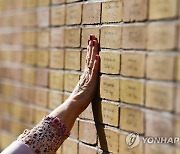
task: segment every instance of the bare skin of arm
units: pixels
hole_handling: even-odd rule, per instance
[[[55,117],[59,117],[65,124],[67,128],[69,132],[72,128],[76,119],[86,108],[92,100],[97,86],[98,75],[99,71],[99,66],[100,58],[98,54],[99,52],[99,44],[96,37],[94,35],[90,35],[90,39],[88,42],[86,59],[85,68],[83,73],[77,85],[74,90],[70,96],[65,102],[50,113],[49,116]]]

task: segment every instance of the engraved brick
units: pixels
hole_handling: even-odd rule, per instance
[[[79,144],[79,153],[80,153],[84,154],[82,153],[91,154],[97,154],[97,150],[91,146],[88,146],[84,144]]]
[[[71,130],[71,135],[69,135],[73,138],[78,139],[78,136],[79,124],[78,120],[76,120]]]
[[[145,144],[145,154],[153,154],[151,153],[156,154],[161,154],[159,153],[168,154],[174,154],[173,151],[172,147],[171,149],[169,145],[161,144]]]
[[[101,41],[101,47],[108,48],[112,48],[116,49],[121,48],[121,34],[122,36],[121,32],[122,28],[118,26],[112,26],[110,27],[102,27],[101,30],[100,43]]]
[[[78,28],[73,28],[75,29],[69,28],[65,30],[65,45],[68,47],[80,47],[80,34],[81,30]]]
[[[97,2],[95,3],[89,3],[83,4],[83,11],[82,20],[83,24],[87,24],[100,23],[100,15],[101,7],[101,3]]]
[[[67,153],[68,154],[73,153],[74,154],[78,154],[78,143],[76,141],[68,140],[70,139],[66,140],[63,144],[63,150],[62,148],[63,152],[63,153]]]
[[[49,93],[49,97],[48,106],[50,109],[54,109],[63,103],[63,94],[62,93],[57,91],[52,91],[52,89]]]
[[[45,110],[38,109],[34,109],[33,113],[34,111],[34,123],[37,124],[41,121],[43,117],[48,115],[49,113]]]
[[[100,72],[104,73],[113,74],[119,74],[120,72],[120,53],[110,52],[100,52],[101,62]]]
[[[125,52],[121,54],[121,74],[125,76],[139,77],[141,78],[145,76],[145,54],[143,53],[127,53]]]
[[[167,23],[168,24],[152,24],[148,25],[148,34],[147,49],[152,50],[172,50],[176,48],[176,39],[177,29],[175,24],[171,24]]]
[[[139,80],[123,80],[125,79],[121,80],[120,95],[120,97],[121,101],[133,104],[143,105],[144,103],[144,82]]]
[[[94,28],[82,28],[82,32],[81,43],[81,47],[86,48],[88,44],[88,40],[91,33],[92,34],[93,33],[98,39],[99,37],[99,30],[100,29],[96,28],[92,27]]]
[[[59,90],[63,90],[63,85],[64,77],[63,72],[57,71],[50,71],[49,78],[49,87],[53,89]]]
[[[53,68],[63,68],[64,66],[64,51],[60,49],[52,49],[50,52],[50,67]]]
[[[40,8],[42,9],[38,9],[37,12],[37,25],[40,27],[48,27],[49,25],[49,16],[50,12],[49,14],[49,8]]]
[[[66,50],[65,55],[65,68],[67,69],[80,70],[80,51],[76,50]]]
[[[157,136],[164,137],[172,137],[173,135],[173,131],[174,127],[173,122],[173,118],[167,115],[168,116],[164,115],[160,115],[159,113],[146,113],[146,124],[145,128],[146,128],[145,134],[146,136],[157,137]]]
[[[38,105],[42,106],[47,107],[48,99],[48,91],[45,89],[36,89],[35,94],[35,104]]]
[[[92,108],[92,103],[90,103],[86,109],[79,115],[79,117],[85,119],[89,119],[94,120],[94,118],[93,114],[94,116]]]
[[[123,8],[123,21],[129,22],[130,21],[143,21],[147,19],[147,11],[148,1],[146,0],[137,0],[131,1],[127,0],[123,0],[124,7]]]
[[[180,118],[177,117],[175,120],[175,136],[178,137],[180,136]],[[180,144],[178,141],[177,143],[175,144],[179,146]]]
[[[174,65],[175,57],[172,55],[166,54],[168,55],[162,54],[149,54],[147,57],[146,74],[147,77],[153,79],[169,80],[173,80],[174,78]]]
[[[65,7],[63,6],[58,7],[60,6],[56,7],[52,7],[51,10],[51,25],[54,26],[58,26],[66,24],[65,23]]]
[[[180,81],[180,56],[177,56],[176,61],[176,80],[179,81]]]
[[[149,3],[149,19],[153,20],[164,19],[169,18],[173,18],[177,16],[177,7],[178,9],[177,4],[178,0],[164,0],[166,1],[158,0],[150,0]]]
[[[38,53],[36,54],[37,56],[37,61],[36,59],[37,66],[43,67],[47,67],[49,63],[49,51],[47,50],[41,50],[36,52]]]
[[[119,79],[105,77],[101,77],[100,80],[100,97],[102,98],[106,98],[106,99],[118,101],[119,99],[119,92],[120,86],[119,81],[120,83]]]
[[[36,44],[36,32],[34,31],[26,31],[23,36],[23,44],[27,46],[35,46]]]
[[[24,52],[24,56],[23,60],[24,58],[24,63],[30,65],[34,65],[36,61],[35,57],[35,53],[37,53],[33,50],[29,50],[31,51],[26,51]]]
[[[79,140],[86,143],[92,144],[96,144],[97,137],[97,133],[96,129],[95,124],[83,121],[79,121]]]
[[[49,38],[50,40],[49,35],[49,31],[48,30],[44,30],[39,32],[38,33],[38,40],[37,44],[38,42],[38,47],[48,47],[49,45],[49,40],[50,42]]]
[[[25,68],[23,71],[23,81],[26,83],[34,84],[35,80],[35,70],[30,68]]]
[[[178,85],[176,89],[176,102],[175,109],[176,113],[180,113],[180,85]]]
[[[155,108],[160,109],[171,111],[173,110],[174,102],[175,87],[171,84],[162,84],[155,82],[148,82],[146,85],[146,99],[145,103],[147,107]]]
[[[127,25],[129,26],[124,26],[122,29],[122,47],[126,49],[144,49],[146,48],[147,38],[147,27],[144,25]]]
[[[81,23],[81,19],[82,5],[77,3],[78,4],[68,5],[66,7],[66,24],[68,25],[79,24]]]
[[[52,0],[52,4],[61,4],[65,3],[65,0]]]
[[[119,146],[119,137],[118,133],[117,133],[112,130],[108,129],[104,129],[99,127],[98,129],[99,141],[99,143],[102,150],[103,148],[103,150],[111,152],[115,154],[118,154]]]
[[[137,132],[141,134],[145,133],[144,132],[144,113],[141,111],[134,109],[130,108],[126,108],[122,107],[120,113],[120,128],[124,130],[130,131]]]
[[[79,75],[78,74],[66,73],[65,73],[64,88],[64,90],[69,91],[71,91],[72,92],[76,86],[79,80]]]
[[[102,17],[101,21],[104,22],[118,22],[122,20],[122,2],[120,1],[114,1],[110,2],[106,2],[102,3]]]
[[[119,134],[119,154],[123,153],[128,154],[143,154],[143,145],[141,141],[140,144],[137,146],[133,148],[129,148],[126,142],[125,143],[127,135],[123,134]]]
[[[117,127],[118,125],[118,121],[119,123],[118,119],[119,113],[119,109],[117,105],[112,104],[104,102],[100,102],[102,103],[99,103],[100,109],[99,107],[99,112],[98,116],[99,122],[110,125],[116,126]]]
[[[64,29],[62,28],[54,28],[52,29],[51,30],[51,35],[50,33],[51,37],[51,47],[64,47]]]
[[[44,69],[37,69],[36,74],[36,84],[42,86],[48,86],[48,70]]]
[[[48,6],[50,4],[50,0],[38,0],[38,5],[41,6]]]

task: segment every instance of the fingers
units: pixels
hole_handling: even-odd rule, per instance
[[[92,50],[91,57],[89,65],[90,68],[93,68],[93,64],[95,60],[95,58],[98,53],[99,45],[97,41],[98,40],[93,40],[93,45]]]
[[[100,63],[100,57],[101,56],[97,55],[96,54],[95,59],[93,66],[92,73],[91,77],[93,77],[91,79],[92,81],[97,79],[98,73],[99,73],[99,69],[100,65],[99,67]]]

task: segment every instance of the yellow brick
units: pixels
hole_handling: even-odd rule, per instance
[[[37,10],[37,26],[40,27],[48,27],[50,23],[49,18],[50,20],[50,9],[48,8],[41,8]]]
[[[164,54],[149,54],[147,58],[146,72],[146,76],[149,78],[154,79],[169,80],[173,80],[174,78],[174,67],[175,57],[172,55],[166,54],[168,55]]]
[[[99,103],[100,109],[98,116],[100,122],[105,124],[112,125],[117,127],[118,125],[119,109],[117,105],[112,104],[104,102],[100,102],[102,103]]]
[[[147,9],[148,11],[147,5],[148,7],[148,0],[135,0],[131,1],[127,0],[123,0],[123,21],[127,22],[138,21],[143,21],[147,19],[147,11],[148,13]]]
[[[145,76],[145,54],[143,53],[126,53],[126,52],[121,54],[121,73],[124,77],[125,76],[140,77],[141,78]]]
[[[38,0],[38,5],[41,6],[48,6],[50,4],[50,0]]]
[[[101,77],[100,80],[100,94],[101,98],[105,98],[106,99],[118,101],[119,99],[119,92],[120,86],[119,81],[120,83],[119,79],[112,78],[106,77]]]
[[[64,47],[64,36],[65,38],[64,33],[64,29],[62,28],[54,28],[50,30],[52,31],[50,33],[51,43],[51,47]]]
[[[101,47],[110,48],[116,49],[121,48],[121,30],[122,28],[118,26],[112,26],[110,27],[102,27],[101,30],[101,34],[100,38],[101,42]]]
[[[61,4],[65,3],[65,0],[52,0],[52,4]]]
[[[64,25],[65,23],[65,7],[63,6],[58,7],[60,6],[56,7],[52,7],[51,10],[51,25],[54,26]]]
[[[43,30],[45,31],[40,31],[38,34],[38,40],[37,44],[38,42],[38,47],[48,47],[49,45],[49,40],[50,42],[49,37],[49,31],[47,30]]]
[[[178,85],[176,89],[176,99],[175,103],[176,101],[175,108],[176,113],[180,113],[180,85]]]
[[[34,84],[35,82],[35,70],[30,68],[25,68],[23,71],[23,81],[26,83]]]
[[[62,72],[58,71],[50,71],[49,78],[49,87],[53,89],[62,90],[63,90],[63,88],[64,74]]]
[[[93,3],[88,3],[83,5],[83,11],[82,20],[83,24],[87,24],[100,23],[100,11],[101,3],[97,2]]]
[[[65,55],[65,68],[67,69],[80,70],[80,51],[76,50],[66,50]]]
[[[36,61],[37,65],[38,66],[43,67],[47,67],[49,63],[49,51],[45,50],[44,50],[37,51],[37,55],[36,53],[37,57],[37,63]]]
[[[173,110],[174,102],[175,87],[173,85],[169,84],[159,84],[156,82],[148,82],[146,85],[146,101],[145,103],[147,107],[150,107],[160,109],[171,111]]]
[[[41,121],[43,117],[48,115],[50,113],[45,110],[38,109],[34,109],[34,117],[35,115],[34,123],[37,124]]]
[[[138,25],[132,25],[124,26],[122,29],[122,47],[126,49],[144,49],[146,48],[147,38],[147,29],[146,25],[141,25],[142,24]]]
[[[100,72],[104,73],[113,74],[119,74],[120,72],[120,53],[110,52],[100,52],[101,62]]]
[[[34,50],[30,51],[32,50],[28,51],[25,51],[24,56],[24,62],[25,64],[34,65],[35,63],[35,53],[36,53]]]
[[[24,1],[25,3],[26,8],[32,8],[36,6],[37,4],[36,5],[36,0],[26,0]]]
[[[129,108],[121,107],[120,116],[120,128],[124,130],[129,131],[137,132],[141,134],[145,133],[144,132],[144,113],[141,111],[134,109]]]
[[[36,89],[35,94],[35,104],[42,106],[47,107],[48,99],[48,91],[45,89]]]
[[[73,91],[76,86],[78,83],[79,79],[79,75],[78,74],[66,73],[65,72],[65,76],[64,79],[65,77],[64,84],[64,90],[69,91]]]
[[[118,154],[119,146],[119,137],[118,133],[117,133],[113,131],[108,129],[98,128],[99,129],[98,133],[99,131],[99,140],[101,148],[102,149],[106,151],[112,152],[114,154]]]
[[[2,133],[1,131],[0,136],[1,149],[4,149],[8,147],[15,139],[16,138],[14,138],[8,134],[6,133]]]
[[[23,39],[24,43],[23,41],[24,45],[29,46],[35,46],[36,44],[36,32],[34,31],[28,31],[24,33],[24,38],[23,36],[24,41]]]
[[[1,101],[0,106],[1,108],[0,109],[1,113],[10,114],[11,110],[11,103],[10,103],[6,101]]]
[[[63,153],[70,154],[71,153],[78,154],[78,143],[74,141],[68,140],[66,140],[63,144]]]
[[[80,24],[81,22],[82,5],[80,4],[74,4],[72,5],[67,5],[66,8],[66,23],[67,25]]]
[[[101,21],[104,22],[118,22],[122,20],[122,2],[120,1],[114,1],[110,2],[106,2],[102,3],[102,17]]]
[[[60,105],[62,104],[63,100],[63,94],[59,92],[55,91],[50,91],[49,94],[49,105],[48,105],[50,109],[54,109]]]
[[[126,154],[143,154],[143,145],[141,141],[140,143],[137,147],[131,148],[129,148],[125,141],[126,141],[126,139],[127,135],[123,134],[120,134],[119,137],[119,148],[120,146],[119,150],[119,154],[123,154],[121,153]]]
[[[177,16],[177,8],[178,10],[177,4],[178,0],[163,0],[165,1],[159,0],[150,0],[149,3],[149,19],[153,20],[162,19],[169,18],[173,18]]]
[[[179,81],[180,81],[180,56],[178,56],[176,62],[176,80]]]
[[[144,103],[144,82],[137,80],[123,80],[125,79],[121,80],[120,95],[121,102],[122,101],[127,103],[134,104],[143,105]]]
[[[63,68],[64,66],[64,51],[59,49],[54,49],[56,50],[51,50],[50,53],[50,67],[53,68]]]
[[[79,47],[80,45],[80,34],[81,30],[78,28],[73,28],[75,29],[70,28],[68,29],[66,29],[65,32],[65,45],[68,47]]]
[[[90,34],[94,33],[93,34],[98,38],[99,38],[99,29],[97,28],[92,27],[94,28],[82,28],[82,32],[81,43],[81,47],[86,48],[88,44],[88,40],[90,36]]]
[[[145,154],[153,154],[151,153],[156,154],[174,154],[173,151],[173,147],[172,149],[169,145],[161,144],[145,144]]]
[[[167,23],[169,24],[150,24],[148,27],[148,34],[147,49],[152,50],[171,50],[175,48],[176,48],[176,37],[177,29],[175,24]]]

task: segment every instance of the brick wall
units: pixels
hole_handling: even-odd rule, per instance
[[[0,0],[0,111],[0,148],[1,150],[8,146],[25,128],[32,128],[43,116],[47,114],[60,104],[64,102],[72,91],[82,73],[83,69],[88,36],[90,33],[94,33],[99,39],[101,44],[101,71],[99,96],[96,101],[87,108],[79,117],[76,121],[69,138],[58,151],[58,153],[69,154],[92,154],[105,152],[111,152],[115,154],[180,154],[179,148],[180,144],[173,145],[153,144],[141,144],[135,148],[129,149],[125,142],[126,135],[130,132],[136,132],[143,136],[153,136],[172,137],[176,136],[180,137],[180,23],[180,0],[118,0],[114,1],[100,0],[79,1],[75,0]]]

